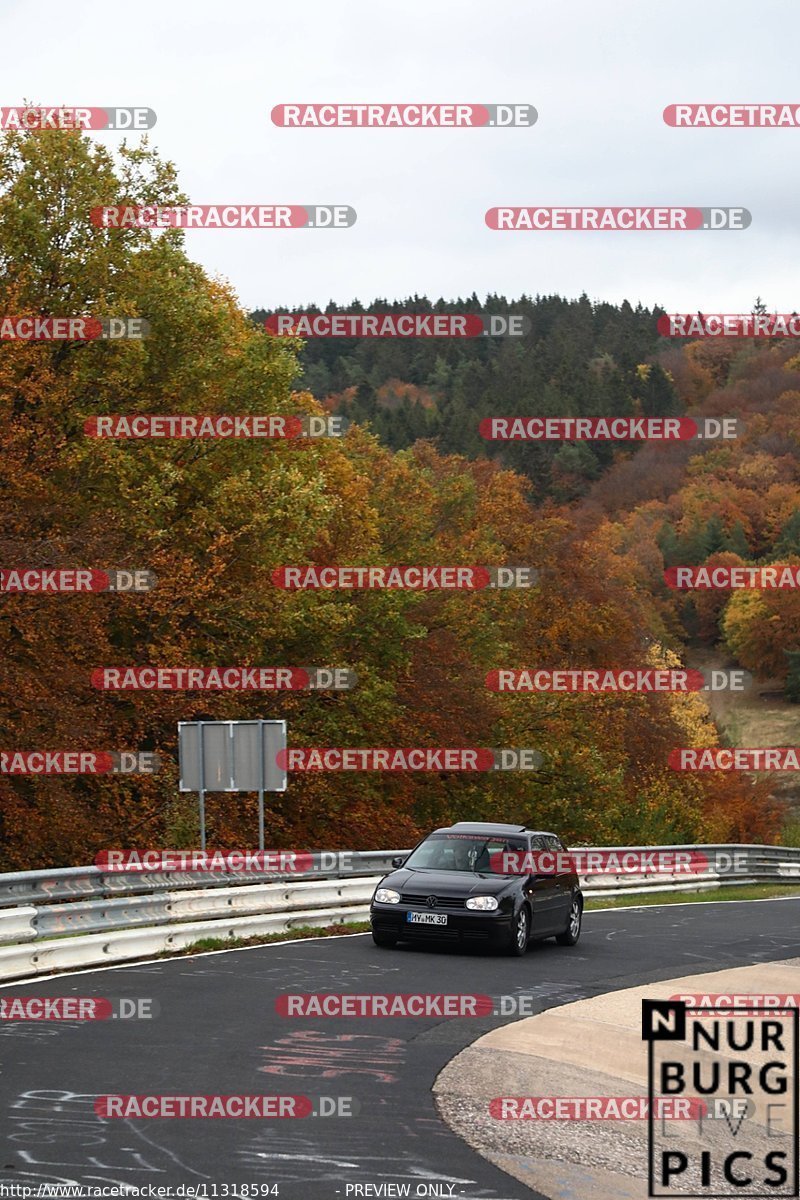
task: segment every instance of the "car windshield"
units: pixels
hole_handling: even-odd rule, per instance
[[[433,834],[417,847],[403,865],[415,869],[427,869],[503,875],[513,873],[504,862],[503,856],[508,853],[521,854],[528,850],[524,840],[491,835],[463,834]]]

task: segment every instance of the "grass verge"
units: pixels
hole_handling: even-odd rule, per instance
[[[603,898],[587,898],[585,904],[586,911],[611,908],[636,907],[644,905],[690,903],[731,900],[747,900],[784,897],[788,898],[800,896],[800,889],[797,885],[785,884],[753,884],[718,888],[697,892],[658,892]]]
[[[245,938],[203,938],[179,950],[167,951],[155,956],[159,958],[168,958],[217,950],[243,948],[280,942],[366,932],[371,929],[368,921],[341,923],[321,927],[299,926],[287,931],[270,934],[257,935]]]

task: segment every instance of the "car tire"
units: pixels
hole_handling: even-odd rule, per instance
[[[564,946],[575,946],[579,940],[581,932],[583,907],[579,896],[573,896],[566,928],[562,933],[556,936],[557,944]]]
[[[507,947],[507,953],[512,956],[522,957],[526,952],[530,935],[530,913],[528,907],[523,904],[513,919]]]
[[[392,948],[396,946],[398,939],[396,935],[384,932],[378,932],[374,930],[372,932],[373,943],[377,946],[385,948]]]

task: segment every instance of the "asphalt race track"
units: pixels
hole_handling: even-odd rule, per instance
[[[638,983],[800,955],[797,899],[771,901],[711,903],[589,913],[580,944],[572,950],[547,942],[531,948],[524,960],[450,948],[379,950],[368,935],[283,944],[78,974],[3,988],[0,995],[154,997],[161,1011],[152,1021],[0,1022],[0,1126],[2,1141],[0,1182],[166,1185],[208,1185],[208,1197],[223,1196],[222,1184],[277,1183],[280,1198],[381,1196],[376,1184],[410,1184],[410,1196],[424,1183],[427,1195],[507,1200],[535,1195],[468,1149],[437,1117],[430,1090],[437,1073],[456,1052],[489,1029],[516,1018],[291,1019],[275,1013],[275,998],[284,992],[387,992],[533,994],[533,1012]],[[299,1120],[217,1119],[102,1120],[93,1113],[94,1098],[106,1094],[209,1094],[273,1093],[356,1097],[361,1110],[353,1117],[307,1117]]]

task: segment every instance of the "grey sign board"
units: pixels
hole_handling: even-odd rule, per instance
[[[287,772],[276,764],[278,751],[286,749],[286,722],[281,720],[180,722],[178,727],[179,741],[180,791],[185,792],[215,792],[286,791]]]

